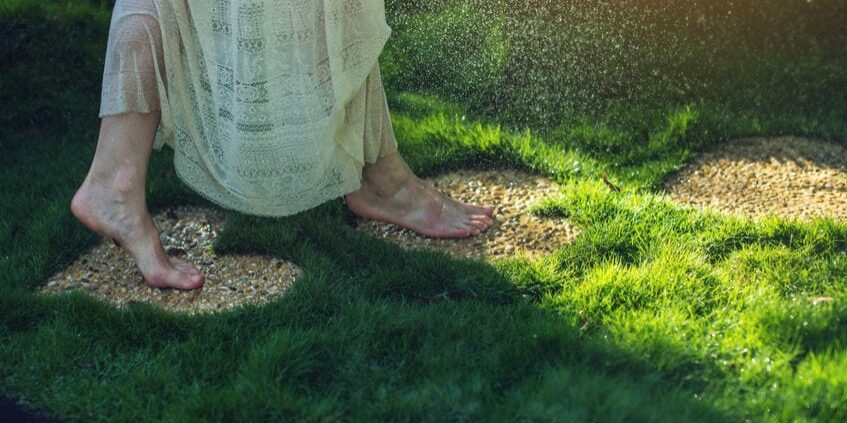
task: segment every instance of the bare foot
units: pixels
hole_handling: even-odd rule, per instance
[[[163,248],[156,228],[146,206],[142,192],[130,182],[131,178],[126,177],[118,170],[113,181],[105,182],[87,178],[72,199],[70,208],[75,217],[83,223],[86,227],[104,237],[113,239],[133,256],[144,278],[151,287],[160,288],[195,289],[202,286],[205,281],[204,275],[190,264],[182,260],[168,257]]]
[[[397,152],[390,157],[382,158],[376,164],[364,170],[362,188],[346,196],[346,204],[352,212],[361,217],[390,223],[407,228],[426,236],[440,238],[460,238],[476,235],[488,229],[492,223],[493,208],[463,203],[446,196],[413,174]]]

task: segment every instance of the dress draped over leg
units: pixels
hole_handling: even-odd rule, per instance
[[[379,56],[392,31],[385,21],[384,0],[118,0],[113,11],[106,54],[100,113],[101,117],[134,111],[146,114],[160,109],[162,118],[153,145],[158,150],[166,143],[174,149],[174,166],[181,180],[198,193],[220,206],[253,215],[282,216],[294,214],[360,188],[362,167],[397,149],[378,63]]]

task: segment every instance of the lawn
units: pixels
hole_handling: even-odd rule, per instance
[[[758,2],[751,1],[537,1],[531,7],[515,0],[385,1],[393,34],[381,61],[400,150],[420,177],[458,168],[516,168],[549,177],[561,185],[561,195],[545,200],[535,213],[576,223],[582,232],[575,242],[539,259],[461,260],[433,250],[407,251],[349,228],[340,198],[293,217],[274,219],[232,214],[215,248],[220,253],[265,252],[296,263],[304,270],[287,294],[268,304],[194,316],[167,312],[143,303],[119,310],[78,291],[52,298],[35,294],[38,286],[100,241],[69,214],[69,200],[87,172],[97,139],[100,85],[109,19],[109,1],[7,0],[0,2],[0,194],[0,393],[61,419],[87,421],[188,420],[307,420],[778,421],[846,421],[847,409],[847,222],[834,220],[744,219],[674,205],[657,188],[702,150],[738,137],[791,134],[847,144],[847,3],[839,0]],[[207,204],[174,175],[170,149],[153,154],[148,184],[149,205],[155,210],[171,205]],[[599,179],[603,172],[622,190],[613,191]]]

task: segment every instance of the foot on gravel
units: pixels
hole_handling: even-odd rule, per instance
[[[108,182],[97,181],[87,178],[72,199],[70,208],[75,217],[89,229],[102,236],[111,239],[132,255],[149,286],[157,288],[172,288],[188,290],[201,287],[205,282],[205,276],[191,264],[176,258],[169,258],[163,249],[158,232],[146,206],[142,192],[130,182],[130,178],[122,178],[119,174],[114,181]]]
[[[362,188],[346,196],[346,204],[352,212],[361,217],[391,223],[414,231],[425,236],[437,238],[462,238],[476,235],[487,230],[493,222],[493,208],[463,203],[445,196],[429,184],[413,175],[409,175],[406,180],[399,184],[399,188],[392,192],[387,192],[363,179]]]

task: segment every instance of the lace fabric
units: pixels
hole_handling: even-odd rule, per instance
[[[153,147],[158,150],[166,143],[174,149],[174,166],[181,180],[203,196],[224,207],[248,214],[285,217],[360,188],[362,167],[397,149],[378,63],[379,56],[392,31],[386,22],[383,0],[216,0],[201,2],[186,0],[118,0],[113,11],[106,54],[100,113],[101,117],[134,111],[143,113],[162,112]]]

